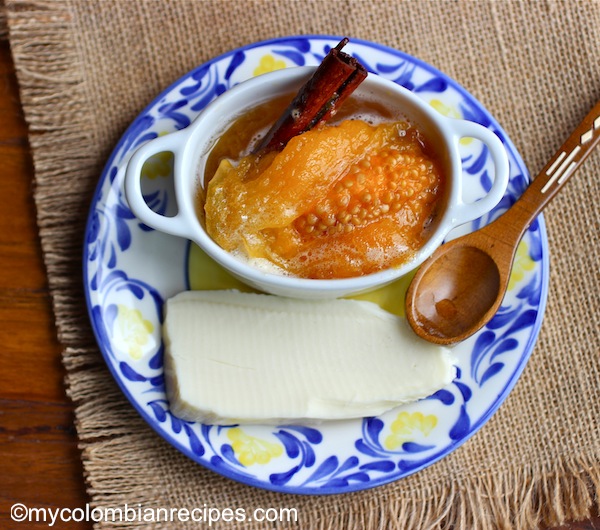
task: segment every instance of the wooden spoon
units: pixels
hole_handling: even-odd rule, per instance
[[[600,140],[600,102],[598,102],[542,170],[517,202],[498,219],[481,229],[443,244],[421,265],[409,287],[406,298],[406,313],[408,321],[417,335],[431,342],[442,344],[452,344],[468,338],[481,328],[494,316],[500,305],[507,287],[514,257],[519,241],[530,224],[587,157]]]

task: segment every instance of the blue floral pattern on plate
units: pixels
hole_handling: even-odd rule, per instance
[[[134,150],[149,139],[186,127],[210,101],[237,83],[270,69],[317,64],[341,38],[330,36],[299,36],[260,42],[226,53],[196,68],[163,92],[137,117],[116,146],[102,174],[89,213],[84,253],[85,290],[93,329],[106,363],[128,399],[144,418],[167,441],[195,461],[219,473],[246,484],[282,492],[313,494],[343,493],[377,486],[399,479],[424,468],[456,449],[482,426],[506,398],[521,373],[531,353],[541,326],[548,286],[548,246],[542,217],[533,223],[523,239],[508,292],[497,315],[483,330],[454,349],[459,362],[456,381],[428,398],[376,417],[311,425],[258,426],[254,425],[211,426],[183,421],[170,412],[164,389],[161,330],[163,301],[190,286],[190,242],[155,231],[140,223],[130,211],[123,194],[123,168]],[[365,41],[353,40],[344,50],[357,57],[370,71],[407,87],[444,114],[472,120],[487,126],[502,139],[510,158],[510,184],[503,200],[489,215],[455,231],[450,237],[479,228],[506,210],[526,188],[529,178],[522,160],[503,130],[486,109],[455,81],[425,63],[396,50]],[[489,189],[494,170],[485,146],[476,140],[464,139],[460,142],[466,181],[465,200],[475,200]],[[145,170],[144,191],[148,203],[165,215],[172,215],[175,207],[168,177],[172,162],[167,155],[152,161]]]

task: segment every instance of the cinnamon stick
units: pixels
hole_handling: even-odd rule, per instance
[[[282,149],[291,138],[306,131],[327,120],[335,114],[337,110],[345,100],[359,85],[367,77],[367,69],[357,60],[340,50],[350,41],[345,37],[336,47],[331,49],[312,76],[300,90],[286,110],[261,141],[255,152]]]

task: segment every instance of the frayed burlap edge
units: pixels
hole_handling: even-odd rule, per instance
[[[145,461],[167,473],[171,470],[176,475],[166,480],[174,488],[192,484],[192,492],[210,480],[212,490],[222,488],[264,505],[280,503],[298,506],[301,527],[319,529],[358,528],[367,530],[386,528],[419,529],[435,528],[504,529],[528,529],[543,525],[558,525],[566,520],[590,517],[592,508],[599,509],[600,464],[593,454],[574,457],[566,454],[560,461],[538,463],[528,468],[479,477],[468,473],[456,474],[450,482],[426,481],[432,477],[423,473],[405,480],[406,489],[393,485],[335,500],[280,495],[268,492],[248,492],[248,488],[217,477],[194,465],[154,434],[127,402],[110,376],[97,349],[89,324],[83,295],[81,270],[82,242],[89,203],[102,162],[89,151],[94,132],[87,122],[86,85],[75,35],[78,29],[68,2],[9,1],[7,6],[11,45],[21,89],[22,102],[29,127],[35,170],[35,198],[41,242],[51,290],[59,340],[64,346],[63,361],[67,371],[66,384],[68,394],[75,404],[76,421],[88,489],[93,506],[104,507],[127,504],[132,506],[157,507],[165,505],[165,500],[186,492],[147,488]],[[171,528],[170,524],[127,523],[127,527]],[[272,528],[255,522],[245,528]],[[335,502],[344,509],[330,509]],[[443,461],[436,465],[440,471],[445,465]],[[114,473],[115,462],[121,473]],[[220,498],[213,490],[212,498]]]
[[[6,8],[4,0],[0,0],[0,40],[8,39],[8,30],[7,19]]]

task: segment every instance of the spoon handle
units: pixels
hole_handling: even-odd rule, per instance
[[[520,212],[521,220],[527,227],[579,167],[600,141],[600,100],[587,115],[545,166],[515,205],[520,207],[515,209]]]

